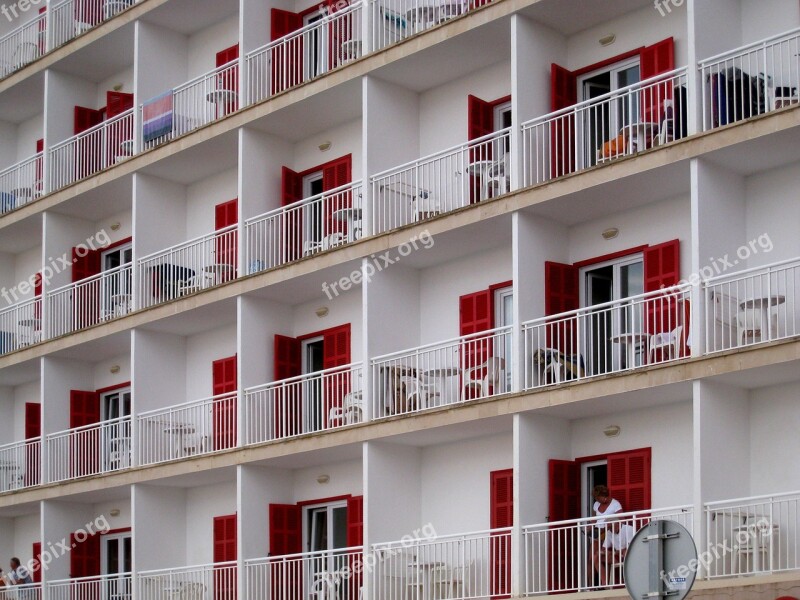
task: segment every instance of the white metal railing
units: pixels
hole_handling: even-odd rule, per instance
[[[800,104],[800,68],[800,28],[708,58],[699,62],[702,89],[703,131],[708,130],[788,106]]]
[[[162,600],[166,598],[176,598],[198,600],[237,600],[236,582],[237,570],[235,561],[221,563],[147,571],[140,571],[137,575],[137,600]]]
[[[194,401],[140,413],[137,417],[137,442],[139,465],[145,465],[168,461],[237,447],[237,392],[230,392]]]
[[[174,299],[233,280],[237,277],[237,226],[233,225],[146,256],[137,261],[137,309],[144,308]]]
[[[525,595],[590,591],[610,587],[620,587],[624,585],[622,573],[622,556],[615,561],[599,560],[600,553],[603,543],[614,549],[627,548],[627,540],[643,526],[652,521],[668,519],[683,525],[691,533],[693,529],[693,511],[690,505],[677,507],[615,514],[612,522],[607,522],[608,517],[595,517],[538,524],[522,527],[523,568],[522,579]]]
[[[247,54],[246,65],[248,84],[248,104],[255,103],[320,76],[348,62],[362,57],[361,17],[363,4],[359,0],[340,10],[324,14],[322,18]]]
[[[357,181],[291,204],[247,220],[245,224],[248,274],[274,267],[359,239],[362,232],[362,182]]]
[[[498,395],[510,391],[511,343],[511,326],[506,326],[373,358],[370,362],[373,383],[372,406],[372,417],[377,418],[420,411]]]
[[[661,290],[536,319],[522,324],[524,347],[523,361],[524,373],[523,387],[528,389],[633,369],[685,358],[690,355],[691,338],[688,331],[691,321],[690,286],[676,286]]]
[[[378,50],[454,18],[462,15],[475,8],[489,3],[489,0],[439,0],[434,2],[422,0],[372,0],[370,17],[372,28],[372,49]]]
[[[245,444],[252,444],[304,434],[322,431],[362,422],[363,416],[362,367],[360,362],[329,368],[322,371],[290,378],[247,389],[244,393],[244,422]]]
[[[51,434],[45,436],[45,446],[48,460],[47,477],[48,482],[56,482],[120,470],[131,466],[131,420],[128,416],[108,420]]]
[[[39,198],[44,192],[43,163],[43,153],[40,152],[27,159],[0,171],[0,214],[9,212]]]
[[[60,336],[126,315],[132,310],[132,264],[127,264],[61,287],[47,293],[46,298],[48,317],[47,333],[48,339]]]
[[[127,599],[132,598],[131,573],[116,573],[104,575],[49,581],[45,588],[45,600],[104,600]],[[24,600],[26,596],[20,595],[20,600]],[[32,596],[28,600],[39,600]]]
[[[705,316],[706,352],[711,353],[791,337],[800,333],[800,306],[797,301],[800,290],[800,259],[791,259],[775,263],[709,279],[702,284],[705,294]]]
[[[706,503],[704,507],[707,531],[706,535],[709,552],[713,559],[705,575],[710,578],[760,574],[800,569],[800,491],[766,496],[761,496]]]
[[[624,156],[631,155],[687,136],[688,106],[686,98],[687,69],[683,67],[531,120],[522,124],[522,180],[524,186],[536,185]]]
[[[52,7],[52,31],[53,49],[58,47],[83,34],[132,6],[139,0],[66,0]]]
[[[175,88],[171,92],[143,104],[139,107],[141,127],[139,133],[141,143],[139,147],[145,150],[179,137],[237,111],[239,107],[239,58],[193,79]]]
[[[133,109],[130,109],[53,146],[48,152],[49,190],[54,191],[91,176],[112,166],[117,163],[130,157],[133,137]]]
[[[33,583],[29,584],[25,584],[0,587],[0,599],[5,600],[42,600],[43,596],[43,585],[40,583]]]
[[[370,177],[373,200],[373,233],[379,233],[386,231],[502,195],[510,191],[510,127],[460,145],[405,164],[377,174]]]
[[[41,483],[41,438],[37,437],[22,441],[0,446],[0,492],[6,492],[38,485]]]
[[[0,79],[6,77],[42,56],[47,51],[47,15],[43,13],[38,15],[26,23],[16,28],[10,32],[0,37]]]
[[[358,600],[362,579],[360,573],[350,573],[354,565],[362,562],[363,550],[360,546],[333,550],[302,553],[245,560],[246,596],[247,600],[306,600],[321,599]]]
[[[498,529],[408,541],[374,544],[371,549],[375,556],[374,583],[373,591],[375,600],[404,600],[410,597],[414,600],[425,600],[431,598],[446,598],[454,600],[510,596],[512,563],[511,542],[511,528]]]
[[[41,320],[41,298],[37,297],[0,309],[0,355],[15,351],[23,347],[42,341]]]

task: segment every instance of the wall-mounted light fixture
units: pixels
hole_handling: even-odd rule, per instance
[[[599,39],[599,41],[600,45],[604,46],[608,46],[614,43],[616,39],[616,35],[614,34],[609,34]]]
[[[323,306],[315,310],[315,314],[320,318],[322,318],[328,315],[329,311],[328,307]]]
[[[619,229],[614,227],[606,229],[601,233],[602,237],[606,240],[610,240],[616,238],[619,234]]]
[[[114,508],[109,511],[109,515],[113,517],[118,517],[121,513],[120,509]]]
[[[112,374],[116,374],[120,372],[121,368],[119,365],[114,365],[110,367],[110,371]]]
[[[326,474],[322,474],[317,477],[317,482],[320,484],[327,484],[330,480],[330,476]]]
[[[321,143],[318,147],[321,152],[327,152],[332,146],[332,142],[328,141],[324,141],[326,142]]]
[[[112,231],[116,231],[120,229],[121,228],[121,224],[120,222],[116,222],[112,224],[111,225],[110,227]]]
[[[608,425],[603,431],[604,435],[609,438],[618,437],[621,432],[620,426],[616,425]]]

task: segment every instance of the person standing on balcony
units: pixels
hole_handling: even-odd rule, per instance
[[[621,503],[617,500],[611,497],[608,487],[604,485],[596,485],[592,491],[592,495],[594,502],[592,507],[593,515],[596,519],[594,526],[590,529],[593,540],[591,550],[591,562],[595,567],[596,572],[600,557],[603,552],[602,546],[605,540],[606,532],[606,523],[609,517],[615,514],[623,511]],[[601,576],[601,585],[606,586],[602,582],[602,573]],[[589,568],[588,572],[593,572]]]
[[[32,584],[33,581],[27,569],[21,565],[20,559],[14,556],[10,561],[10,568],[9,579],[13,585],[19,585]]]

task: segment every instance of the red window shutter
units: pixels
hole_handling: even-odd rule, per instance
[[[551,148],[551,178],[559,177],[573,172],[575,168],[575,127],[574,116],[568,116],[555,120],[551,126]],[[575,105],[577,101],[577,78],[575,74],[554,63],[551,66],[551,110],[555,111]]]
[[[664,288],[676,285],[680,277],[680,243],[678,239],[644,249],[644,286],[645,292],[654,292]],[[647,302],[647,332],[653,334],[673,331],[681,322],[677,298],[666,295],[651,297]],[[688,334],[687,330],[684,335]]]
[[[218,230],[238,223],[238,199],[234,199],[215,206],[215,229]]]
[[[459,319],[460,335],[465,336],[493,329],[493,294],[489,289],[478,292],[461,296],[459,300]],[[461,350],[462,368],[469,368],[483,364],[489,358],[491,351],[491,341],[480,336],[476,336],[463,341]]]
[[[85,131],[96,125],[102,123],[104,119],[104,114],[102,110],[97,110],[79,106],[75,106],[74,111],[74,134],[76,135]]]
[[[579,270],[576,266],[546,261],[545,266],[545,314],[549,316],[577,309],[580,303],[579,292]],[[561,321],[547,327],[546,342],[548,346],[568,355],[578,354],[576,334],[573,321]]]
[[[323,191],[327,192],[352,182],[352,155],[349,154],[324,164],[321,168],[323,177]],[[348,208],[352,206],[352,195],[348,189],[334,195],[329,196],[324,200],[323,213],[325,217],[325,234],[337,232],[347,236],[346,223],[333,218],[334,213],[343,208]]]
[[[237,246],[238,242],[238,231],[228,231],[219,235],[215,241],[216,249],[215,262],[222,265],[229,265],[235,270],[237,264],[238,252]],[[238,199],[234,199],[215,206],[215,230],[222,229],[238,224]],[[217,281],[223,283],[234,278],[234,270],[228,270],[221,273]]]
[[[281,197],[283,206],[302,200],[303,192],[303,184],[302,177],[297,173],[287,167],[283,166],[281,174]]]
[[[41,583],[41,567],[40,563],[42,551],[42,546],[41,542],[34,542],[32,545],[32,556],[36,561],[34,564],[31,574],[32,579],[34,583]]]
[[[494,107],[492,104],[472,95],[468,95],[468,139],[473,140],[482,137],[491,133],[495,130],[494,123]]]
[[[286,216],[284,223],[284,249],[286,262],[298,259],[302,256],[303,238],[302,210],[294,210]],[[283,165],[281,173],[281,201],[283,207],[303,199],[303,180],[301,175]]]
[[[580,471],[578,462],[552,459],[548,462],[549,476],[549,494],[548,521],[553,522],[579,518],[580,514]]]
[[[93,285],[80,286],[74,293],[72,316],[74,329],[81,329],[98,323],[100,315],[100,301],[97,286]],[[101,250],[87,250],[83,247],[79,253],[77,248],[72,248],[72,282],[78,282],[101,272]],[[83,256],[79,255],[85,252]]]
[[[216,61],[215,63],[217,68],[221,67],[239,58],[239,45],[238,43],[235,45],[230,47],[216,53]]]
[[[233,561],[237,561],[237,514],[215,517],[213,518],[213,559],[214,563],[219,563]]]
[[[651,509],[651,448],[645,448],[632,451],[609,454],[607,458],[607,467],[608,485],[611,495],[621,503],[624,513]]]
[[[653,45],[643,48],[640,54],[640,79],[645,80],[670,71],[675,68],[674,57],[674,40],[670,37]],[[660,122],[663,109],[663,100],[674,97],[671,82],[667,81],[649,88],[648,90],[643,91],[641,99],[643,118],[644,122]]]
[[[109,119],[126,111],[132,108],[134,104],[134,95],[130,93],[111,91],[106,92],[107,101],[106,106],[107,113],[106,115]]]
[[[101,272],[101,250],[90,250],[86,251],[85,248],[80,248],[74,247],[72,250],[72,282],[77,282],[97,274]]]
[[[70,390],[70,428],[75,428],[95,424],[100,421],[100,397],[98,393],[94,391],[88,391]]]
[[[43,152],[44,148],[44,139],[38,139],[36,142],[36,153],[38,153]]]
[[[274,41],[299,29],[303,26],[303,17],[299,14],[275,8],[271,8],[271,40]]]
[[[40,437],[41,433],[41,403],[25,403],[25,439],[31,439]]]
[[[323,368],[327,369],[338,366],[350,364],[351,328],[350,324],[346,324],[341,326],[329,329],[323,332]]]
[[[239,71],[238,64],[232,68],[228,67],[223,72],[218,74],[216,86],[217,90],[224,90],[238,92],[239,86],[238,77]],[[239,57],[239,43],[216,53],[216,68],[222,67],[238,59]],[[218,118],[234,112],[238,108],[238,104],[233,98],[224,104],[218,104],[216,108]]]
[[[237,389],[237,355],[218,360],[212,362],[212,395],[217,396],[225,394],[231,394],[216,400],[213,405],[212,412],[213,447],[218,450],[236,447],[236,398],[234,394]]]
[[[509,527],[513,526],[513,469],[490,472],[490,527],[493,529]],[[500,598],[510,598],[511,566],[511,555],[510,536],[506,533],[500,533],[490,536],[490,552],[491,578],[490,585],[491,597],[496,600]]]
[[[78,541],[75,533],[70,535],[71,548],[70,555],[70,578],[89,577],[99,576],[101,573],[101,558],[100,545],[101,539],[100,535],[94,534],[87,537],[81,542]],[[83,533],[81,538],[87,534]]]
[[[275,398],[275,405],[274,409],[275,417],[274,436],[278,438],[299,434],[302,430],[302,395],[296,385],[277,390]],[[301,375],[301,345],[298,339],[280,335],[276,335],[274,341],[274,380],[278,381]]]
[[[299,553],[302,548],[302,532],[301,509],[298,505],[269,504],[269,530],[270,556],[276,556]]]
[[[274,342],[274,380],[276,381],[296,376],[301,374],[301,357],[300,342],[298,339],[280,335],[276,335]]]
[[[347,499],[347,541],[346,543],[348,547],[357,547],[363,545],[363,496],[353,496]]]

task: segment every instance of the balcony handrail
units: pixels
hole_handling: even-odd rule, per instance
[[[29,438],[24,440],[13,442],[8,443],[0,445],[0,452],[7,450],[11,450],[18,447],[31,444],[37,442],[42,442],[42,436],[36,436],[38,437]]]
[[[684,294],[692,288],[691,284],[687,283],[668,287],[653,291],[603,303],[595,304],[577,309],[560,313],[545,316],[523,322],[522,327],[528,327],[543,323],[551,323],[558,320],[575,316],[580,315],[590,314],[607,308],[611,308],[633,304],[639,301],[646,300],[651,298],[672,295],[679,295]]]
[[[25,23],[18,26],[6,34],[0,36],[0,44],[12,38],[19,33],[34,24],[42,20],[46,19],[48,13],[41,13],[43,14],[38,14],[33,18]]]
[[[362,5],[361,0],[357,0],[351,4],[346,8],[324,15],[322,19],[308,24],[303,27],[283,36],[249,52],[246,56],[247,59],[281,45],[292,39],[300,36],[316,28],[324,25],[355,10]]]
[[[38,152],[29,157],[22,160],[10,166],[0,170],[0,177],[1,177],[30,163],[35,161],[43,156],[44,152]]]
[[[204,234],[164,249],[156,251],[141,257],[136,261],[140,265],[146,261],[151,260],[160,256],[193,244],[213,238],[225,233],[236,230],[238,226],[237,223],[208,233]]]
[[[614,513],[613,515],[586,517],[556,521],[548,521],[541,523],[526,525],[521,528],[523,532],[545,528],[552,528],[558,526],[564,526],[596,523],[597,521],[620,520],[631,517],[648,517],[657,516],[660,514],[670,514],[679,512],[688,513],[693,510],[693,505],[689,504],[684,504],[671,507],[646,509],[644,510]]]
[[[0,307],[0,316],[4,313],[19,309],[31,304],[33,304],[41,300],[41,297],[35,297],[19,301],[17,303],[9,305],[4,307]]]
[[[292,560],[329,556],[339,554],[343,555],[358,552],[363,552],[364,546],[353,546],[351,547],[339,548],[327,550],[321,550],[308,552],[304,552],[282,555],[268,556],[244,560],[244,564],[247,566],[276,562],[284,562]]]
[[[91,424],[51,433],[46,434],[45,437],[48,441],[53,439],[65,437],[79,433],[92,430],[105,428],[131,421],[131,415],[118,417],[97,422]]]
[[[370,359],[370,364],[374,365],[392,358],[409,354],[410,353],[417,353],[427,349],[450,345],[455,343],[490,337],[494,333],[506,333],[512,330],[514,326],[508,325],[474,333],[456,337],[441,341],[434,342],[374,357]]]
[[[503,527],[494,529],[480,530],[471,532],[441,535],[437,535],[433,538],[423,538],[412,540],[398,540],[387,542],[378,542],[371,545],[371,551],[391,549],[395,547],[409,548],[449,541],[452,541],[469,538],[477,538],[512,532],[513,527]]]
[[[292,377],[250,387],[244,389],[244,394],[250,394],[268,389],[283,387],[302,381],[306,381],[321,378],[327,375],[349,371],[362,366],[362,361],[356,361],[348,364],[325,369]]]
[[[141,412],[137,414],[137,419],[150,416],[157,416],[162,414],[169,413],[175,410],[181,410],[214,402],[218,400],[228,399],[236,397],[238,395],[238,391],[232,391],[200,399],[156,409]]]
[[[723,280],[727,282],[731,282],[746,278],[745,276],[752,273],[761,271],[768,272],[775,270],[779,267],[790,265],[794,263],[800,263],[800,257],[796,257],[779,261],[765,265],[752,267],[732,273],[719,275],[702,280],[704,287]]]
[[[735,49],[726,51],[718,54],[698,61],[698,66],[701,68],[707,67],[715,63],[722,62],[728,58],[732,58],[749,50],[755,49],[771,45],[772,42],[784,41],[784,38],[790,38],[800,34],[800,27],[785,32],[768,37],[739,47]]]
[[[95,582],[105,580],[119,579],[132,576],[132,572],[105,574],[93,576],[86,576],[71,578],[60,579],[47,582],[46,586],[71,584],[85,582]]]
[[[578,112],[582,109],[596,105],[608,100],[622,96],[632,91],[639,90],[654,84],[663,83],[664,80],[675,78],[676,76],[685,75],[688,69],[684,66],[675,69],[629,85],[593,98],[579,102],[570,106],[546,114],[529,120],[522,123],[520,128],[524,131],[535,126],[565,115]]]
[[[495,131],[480,137],[425,156],[385,170],[372,175],[368,178],[373,183],[378,179],[387,175],[394,174],[395,172],[404,170],[410,167],[417,166],[437,158],[449,155],[459,151],[468,150],[482,143],[495,138],[501,137],[511,132],[512,127],[508,127],[500,130]]]
[[[190,80],[180,84],[172,89],[173,94],[175,94],[189,88],[198,83],[203,81],[212,76],[220,73],[231,67],[236,65],[239,63],[239,59],[234,59],[226,63]],[[143,104],[139,104],[140,108],[144,105]]]
[[[67,290],[70,288],[75,288],[90,283],[94,280],[98,280],[112,277],[125,270],[132,269],[132,263],[125,263],[125,264],[106,270],[78,281],[66,284],[47,292],[48,297]]]
[[[195,571],[216,569],[237,566],[237,561],[227,561],[223,562],[209,563],[204,564],[180,567],[176,567],[150,570],[138,571],[136,577],[147,576],[167,575],[175,573],[185,573]]]
[[[76,141],[89,136],[118,122],[133,115],[133,107],[92,127],[72,136],[61,142],[57,143],[50,147],[49,151],[51,153],[64,147]]]
[[[333,189],[291,203],[250,218],[245,220],[245,225],[250,225],[280,214],[291,211],[292,209],[300,207],[306,204],[310,204],[324,198],[334,196],[349,189],[353,190],[357,187],[361,186],[362,180],[360,179],[355,181],[345,184]]]
[[[800,491],[793,491],[791,492],[783,492],[779,493],[730,499],[710,502],[704,502],[703,506],[709,509],[713,507],[719,507],[724,505],[748,503],[748,502],[755,503],[759,501],[769,500],[783,498],[800,495]]]

